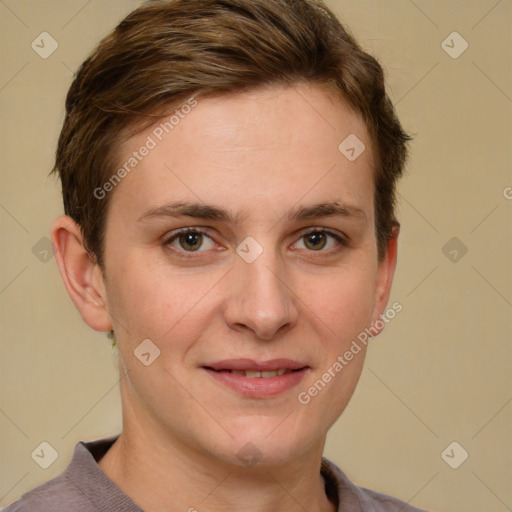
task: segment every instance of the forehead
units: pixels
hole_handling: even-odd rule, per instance
[[[157,207],[175,199],[228,205],[240,217],[258,207],[261,213],[306,199],[327,201],[340,199],[371,208],[367,201],[373,197],[373,156],[368,133],[362,119],[328,89],[317,85],[305,84],[292,87],[270,87],[249,92],[197,98],[184,104],[149,128],[129,139],[119,150],[118,165],[128,170],[110,200],[118,205],[130,206],[130,211],[140,213],[150,205]]]

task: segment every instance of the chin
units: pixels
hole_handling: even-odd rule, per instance
[[[292,432],[286,422],[279,423],[284,417],[277,420],[273,418],[263,418],[263,422],[259,422],[253,418],[251,426],[245,430],[239,428],[233,432],[234,436],[230,441],[226,452],[222,453],[222,458],[228,463],[244,467],[263,466],[274,466],[286,464],[304,453],[314,444],[311,439],[306,439],[304,430],[300,436],[294,428]]]

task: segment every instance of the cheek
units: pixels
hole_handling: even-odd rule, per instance
[[[312,432],[327,431],[345,409],[353,394],[362,371],[366,352],[366,343],[361,342],[361,335],[370,324],[373,307],[373,275],[369,265],[366,269],[355,266],[347,267],[329,278],[317,281],[322,286],[308,287],[309,304],[306,310],[312,323],[316,325],[318,366],[310,377],[301,385],[297,395],[298,411],[307,421]]]
[[[366,343],[360,341],[361,334],[365,340],[365,328],[370,327],[374,301],[375,266],[369,261],[365,266],[360,259],[358,264],[347,265],[330,276],[316,280],[317,286],[312,287],[310,280],[304,281],[308,283],[307,291],[308,301],[306,310],[317,328],[319,366],[311,377],[300,389],[305,393],[305,400],[299,401],[312,415],[311,417],[323,418],[327,425],[331,425],[346,407],[353,393],[361,374],[366,352]]]
[[[315,279],[305,275],[299,288],[303,290],[301,299],[307,306],[306,310],[319,320],[324,327],[331,335],[330,339],[340,348],[350,338],[357,335],[361,330],[370,325],[374,302],[375,282],[374,276],[375,270],[372,266],[347,265],[332,273]]]
[[[210,294],[214,293],[215,284],[223,275],[216,276],[193,269],[174,269],[161,263],[149,263],[135,258],[119,266],[111,281],[108,300],[110,310],[121,331],[133,344],[137,344],[145,338],[153,339],[157,342],[177,338],[176,334],[183,331],[185,325],[188,338],[193,338],[193,331],[201,326],[201,318],[205,318],[205,308]]]

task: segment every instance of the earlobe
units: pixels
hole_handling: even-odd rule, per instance
[[[110,331],[112,327],[111,317],[108,311],[105,289],[101,272],[97,264],[84,247],[83,240],[80,228],[73,219],[64,215],[59,217],[52,223],[51,238],[56,261],[65,286],[71,299],[74,303],[83,319],[90,327],[98,331]]]
[[[384,324],[381,320],[381,316],[384,314],[389,298],[393,281],[397,260],[398,237],[401,225],[397,222],[392,228],[391,236],[388,241],[386,253],[383,258],[379,263],[375,291],[375,299],[370,331],[376,335],[382,331]]]

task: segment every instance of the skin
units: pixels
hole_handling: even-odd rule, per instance
[[[395,268],[398,228],[394,230],[385,257],[378,261],[375,228],[373,158],[369,136],[362,120],[343,102],[323,86],[303,84],[295,87],[272,87],[241,94],[198,99],[198,105],[113,190],[106,227],[104,275],[84,249],[79,228],[68,216],[58,217],[51,228],[56,259],[66,287],[85,322],[96,331],[116,331],[120,358],[123,434],[99,462],[100,468],[145,511],[165,510],[332,511],[335,506],[326,498],[320,465],[327,432],[346,407],[362,372],[365,348],[305,406],[297,400],[298,393],[308,389],[347,350],[360,332],[373,324],[386,309]],[[305,362],[309,368],[299,385],[276,396],[250,399],[216,381],[201,367],[207,362],[244,357],[259,361],[284,357]],[[149,210],[177,200],[204,203],[222,207],[239,216],[237,223],[189,217],[158,217],[138,221]],[[364,215],[327,216],[291,221],[285,218],[291,209],[334,200],[362,211]],[[337,148],[350,133],[365,143],[367,149],[352,163]],[[146,367],[132,353],[144,339],[150,339],[160,349],[160,357]],[[246,263],[235,250],[250,235],[264,250],[253,263]],[[129,139],[120,152],[120,165],[151,136],[151,128]],[[252,467],[245,466],[236,454],[248,441],[258,449],[262,459]],[[179,228],[208,228],[208,235],[191,240],[166,242]],[[345,246],[331,236],[312,240],[303,233],[313,228],[327,229],[349,240]]]

